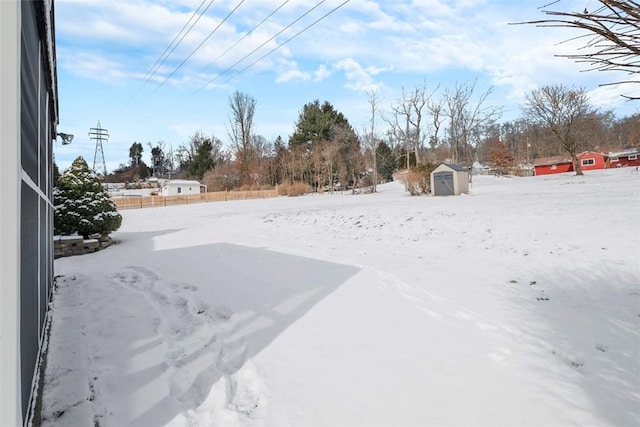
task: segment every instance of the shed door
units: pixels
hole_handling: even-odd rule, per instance
[[[453,172],[443,171],[445,172],[439,172],[434,174],[434,195],[454,195]]]

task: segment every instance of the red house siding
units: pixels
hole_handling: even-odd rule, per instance
[[[621,156],[617,157],[617,161],[612,160],[610,163],[610,167],[619,167],[636,166],[640,166],[640,154],[636,155],[632,155]],[[635,156],[635,160],[634,157]]]
[[[536,176],[540,175],[555,174],[560,173],[569,172],[574,171],[573,164],[569,162],[564,162],[566,163],[561,163],[553,165],[534,165],[534,171]]]
[[[582,170],[585,171],[590,170],[603,169],[607,168],[607,157],[601,153],[593,152],[584,152],[577,155],[578,159],[581,163]]]

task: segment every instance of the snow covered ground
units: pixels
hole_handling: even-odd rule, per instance
[[[640,415],[640,176],[634,168],[589,172],[581,178],[568,174],[529,178],[475,177],[471,194],[457,197],[410,197],[399,183],[384,184],[372,195],[330,194],[123,211],[123,227],[114,236],[120,243],[96,254],[56,260],[58,287],[52,303],[52,327],[43,398],[43,425],[86,426],[292,426],[315,425],[637,425]]]

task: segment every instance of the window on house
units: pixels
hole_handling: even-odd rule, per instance
[[[637,155],[630,155],[628,158],[628,160],[636,160],[638,158]]]
[[[588,159],[582,159],[581,162],[582,166],[596,165],[595,164],[595,159],[591,158],[586,158]]]
[[[177,187],[177,194],[181,194],[182,190],[181,192],[181,187]]]
[[[617,162],[619,161],[618,157],[611,157],[610,160],[610,162]]]
[[[551,165],[551,169],[553,170],[557,169],[557,165],[556,164],[552,164],[554,165]]]

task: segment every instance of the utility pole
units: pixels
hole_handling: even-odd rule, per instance
[[[96,128],[90,128],[89,136],[91,140],[95,140],[96,142],[94,157],[93,168],[94,173],[98,174],[102,173],[106,178],[107,172],[103,149],[103,141],[108,141],[109,135],[108,130],[101,128],[100,122],[99,120]]]

